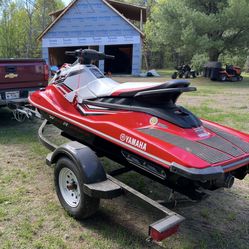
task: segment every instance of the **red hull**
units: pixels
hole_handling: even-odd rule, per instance
[[[32,94],[29,100],[32,105],[43,111],[64,121],[71,124],[96,135],[110,142],[115,144],[158,164],[168,169],[171,167],[172,163],[176,163],[188,168],[204,169],[210,167],[223,166],[230,165],[238,161],[243,161],[243,159],[249,158],[249,153],[245,151],[239,156],[234,156],[229,153],[221,152],[222,154],[227,154],[227,160],[211,163],[188,151],[173,144],[141,132],[144,129],[152,129],[167,133],[184,138],[190,141],[200,141],[207,138],[201,138],[195,129],[184,129],[166,121],[141,112],[100,110],[96,108],[90,110],[88,106],[81,106],[86,115],[82,114],[77,107],[66,100],[63,95],[64,93],[61,87],[52,84],[44,91],[39,91]],[[208,121],[202,120],[204,126],[210,125],[239,138],[249,144],[249,135],[243,133]],[[225,169],[226,172],[248,164],[243,162],[232,167]],[[208,137],[218,136],[212,130],[205,128]],[[219,149],[211,148],[219,153]]]

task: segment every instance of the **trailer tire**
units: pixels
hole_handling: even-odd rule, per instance
[[[100,199],[91,197],[84,193],[83,188],[84,182],[79,169],[75,163],[67,157],[64,156],[58,159],[55,166],[54,173],[54,182],[58,198],[63,208],[72,216],[77,219],[81,220],[89,217],[93,215],[97,211],[99,207]]]

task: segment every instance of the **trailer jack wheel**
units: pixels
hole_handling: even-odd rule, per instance
[[[91,197],[84,193],[83,188],[84,183],[78,168],[73,162],[73,161],[66,157],[61,157],[57,162],[55,167],[54,174],[54,181],[57,194],[58,198],[60,202],[63,207],[69,214],[77,219],[84,219],[94,214],[97,210],[99,206],[100,199]]]

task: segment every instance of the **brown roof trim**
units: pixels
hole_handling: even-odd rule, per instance
[[[61,12],[57,18],[45,28],[45,29],[37,38],[38,41],[40,41],[45,34],[54,26],[67,11],[79,0],[75,0],[71,2],[70,2],[68,6],[61,10],[59,10],[55,12],[50,13],[49,15],[52,15]],[[102,0],[103,4],[104,3],[116,13],[122,18],[136,30],[139,32],[143,39],[145,37],[144,33],[133,24],[119,12],[109,3],[108,4],[108,0]],[[142,6],[141,8],[143,8]]]
[[[145,36],[143,32],[133,24],[118,11],[107,1],[109,0],[101,0],[108,6],[121,17],[136,30],[139,32],[142,37],[143,37]]]
[[[125,6],[130,6],[138,8],[143,10],[147,10],[147,8],[139,5],[130,3],[122,2],[115,0],[106,0],[107,2],[112,3],[112,2],[115,3],[121,4]]]
[[[119,4],[123,6],[133,7],[139,9],[146,11],[147,10],[146,7],[141,6],[139,5],[128,3],[118,1],[114,0],[105,0],[112,5],[113,4]],[[49,13],[48,15],[50,16],[55,15],[64,11],[66,7],[62,8],[64,9],[57,10]]]
[[[145,7],[133,4],[129,4],[122,2],[114,0],[105,0],[110,4],[119,12],[123,15],[124,15],[126,19],[130,20],[134,20],[140,22],[141,22],[141,13],[143,22],[146,22],[147,16],[147,8]]]
[[[48,15],[50,16],[60,13],[64,11],[66,7],[65,8],[55,11],[49,13]]]

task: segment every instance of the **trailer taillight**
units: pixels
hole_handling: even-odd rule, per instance
[[[150,233],[149,235],[152,240],[156,241],[160,241],[164,240],[164,239],[169,237],[174,234],[178,231],[179,225],[176,225],[176,226],[169,229],[165,231],[161,232],[153,228],[150,229]]]
[[[154,223],[149,226],[149,236],[152,240],[156,241],[160,241],[168,237],[177,232],[180,224],[183,220],[183,217],[180,216],[175,214],[176,215],[169,216]]]
[[[48,81],[49,77],[49,73],[48,66],[46,63],[44,66],[44,77],[45,81]]]

